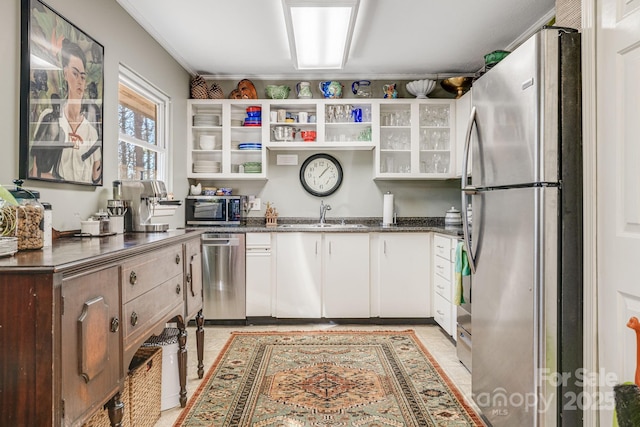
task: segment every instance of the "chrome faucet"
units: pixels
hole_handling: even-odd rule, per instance
[[[324,224],[325,222],[326,211],[329,210],[331,210],[331,206],[327,204],[325,206],[324,201],[321,201],[320,210],[320,217],[319,222],[320,224]]]

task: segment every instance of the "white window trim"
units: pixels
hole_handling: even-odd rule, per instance
[[[164,181],[168,192],[172,192],[173,172],[173,148],[169,141],[169,136],[172,135],[172,117],[171,98],[166,94],[141,76],[123,64],[119,64],[119,82],[140,93],[158,105],[157,116],[157,125],[156,145],[151,145],[132,137],[118,133],[118,139],[123,140],[129,143],[157,151],[162,158],[160,161],[165,165],[163,171],[159,171],[158,178]]]

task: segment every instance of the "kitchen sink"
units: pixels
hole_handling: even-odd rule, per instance
[[[277,227],[280,228],[289,228],[312,229],[355,229],[369,228],[363,224],[343,224],[321,223],[313,223],[311,224],[282,224]]]

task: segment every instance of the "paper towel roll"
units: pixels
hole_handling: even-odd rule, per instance
[[[394,195],[390,193],[385,193],[383,200],[383,225],[388,225],[393,224],[394,208]]]

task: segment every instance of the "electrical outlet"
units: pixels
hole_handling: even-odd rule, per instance
[[[251,209],[249,210],[257,210],[257,211],[261,210],[261,199],[259,198],[255,198],[250,202],[251,204]]]

